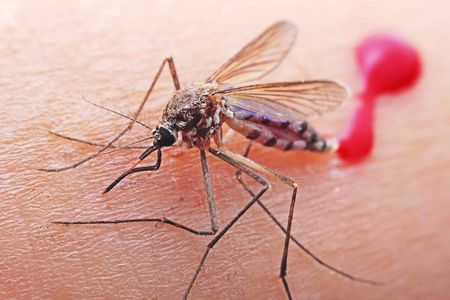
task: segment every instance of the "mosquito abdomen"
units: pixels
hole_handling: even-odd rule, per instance
[[[233,118],[227,118],[225,121],[231,128],[243,135],[248,139],[259,143],[265,146],[275,148],[286,151],[293,150],[308,150],[317,152],[321,152],[329,150],[329,145],[326,140],[318,135],[312,127],[309,127],[307,121],[300,121],[294,122],[286,120],[275,120],[255,115],[253,115],[247,119]]]

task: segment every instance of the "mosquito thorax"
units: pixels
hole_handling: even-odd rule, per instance
[[[165,124],[159,124],[153,131],[153,136],[155,139],[155,143],[160,147],[164,147],[173,145],[177,139],[177,133],[176,129],[172,126]]]
[[[217,91],[217,85],[213,83],[192,83],[181,89],[176,91],[166,107],[163,114],[162,123],[172,125],[176,131],[180,133],[182,138],[182,142],[187,148],[194,147],[198,147],[204,149],[208,146],[211,138],[220,128],[222,122],[221,111],[221,107],[216,100],[215,92]]]

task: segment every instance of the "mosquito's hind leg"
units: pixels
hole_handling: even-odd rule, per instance
[[[172,78],[175,89],[177,90],[180,88],[179,81],[174,62],[172,57],[170,57],[165,59],[159,68],[146,94],[140,104],[137,110],[133,115],[133,119],[137,119],[141,112],[144,106],[152,92],[154,87],[160,76],[165,65],[168,64]],[[130,121],[126,128],[125,128],[104,146],[100,150],[71,165],[59,168],[42,168],[36,169],[40,171],[51,172],[60,172],[66,170],[75,168],[96,157],[102,153],[111,146],[117,141],[126,133],[131,130],[135,122],[136,121]]]
[[[318,257],[307,248],[299,241],[295,237],[291,235],[290,237],[293,242],[303,251],[320,265],[338,274],[351,280],[374,285],[380,285],[381,283],[379,282],[355,276],[345,272],[327,263]],[[258,199],[257,203],[263,210],[272,220],[283,233],[286,234],[286,229],[281,223],[265,205]],[[242,171],[238,170],[235,174],[235,176],[238,181],[249,194],[254,198],[255,194],[242,178]],[[251,140],[247,145],[244,151],[243,156],[248,158],[252,144]]]
[[[287,271],[287,262],[289,247],[289,242],[291,238],[290,233],[291,232],[294,209],[295,205],[298,186],[296,182],[287,177],[277,173],[264,166],[253,161],[243,156],[228,150],[222,146],[220,150],[222,154],[242,164],[249,168],[267,176],[279,180],[292,188],[292,193],[288,217],[288,221],[286,229],[286,234],[282,257],[280,268],[280,277],[283,283],[285,290],[287,294],[290,299],[292,298],[288,284],[286,279]],[[216,144],[221,145],[220,140],[218,138]],[[251,175],[243,170],[242,170],[246,173]],[[256,198],[255,202],[258,200]]]

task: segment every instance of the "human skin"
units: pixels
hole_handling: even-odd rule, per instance
[[[376,114],[376,145],[371,157],[357,164],[344,164],[335,155],[285,152],[255,145],[251,158],[299,182],[300,186],[292,232],[308,249],[328,263],[353,275],[384,282],[380,287],[354,282],[321,267],[291,242],[288,263],[288,280],[294,299],[443,299],[448,296],[450,263],[448,184],[450,176],[450,158],[448,152],[448,128],[450,121],[450,104],[447,95],[450,66],[445,47],[438,46],[448,35],[450,28],[445,14],[447,3],[430,6],[415,0],[403,3],[345,1],[336,6],[335,2],[279,2],[274,6],[260,1],[234,2],[212,2],[197,7],[197,2],[112,4],[108,2],[30,2],[3,1],[0,17],[1,90],[0,131],[1,184],[0,221],[0,298],[111,299],[143,298],[180,299],[210,238],[199,237],[166,225],[138,223],[132,224],[73,226],[55,225],[53,221],[105,220],[165,216],[200,230],[209,229],[209,218],[197,149],[179,152],[164,150],[162,167],[158,172],[130,176],[109,193],[102,195],[101,190],[135,162],[141,151],[119,151],[101,156],[75,169],[57,173],[38,172],[36,168],[66,166],[95,152],[98,148],[61,139],[49,134],[48,130],[104,144],[127,125],[128,121],[82,101],[82,95],[95,102],[130,115],[137,107],[160,64],[166,56],[172,55],[182,84],[203,80],[250,40],[276,20],[288,19],[299,26],[299,38],[286,61],[263,81],[333,78],[346,83],[357,93],[359,84],[352,48],[366,34],[375,30],[389,28],[411,40],[423,56],[424,74],[417,87],[403,94],[380,99]],[[211,252],[191,292],[192,299],[282,299],[286,297],[278,276],[284,239],[281,232],[256,205],[230,230]],[[221,229],[251,198],[233,177],[235,169],[208,154]],[[154,127],[173,89],[166,69],[140,119]],[[332,136],[341,134],[357,100],[352,99],[335,112],[311,121],[322,133]],[[286,185],[275,182],[262,200],[285,225],[291,191]],[[118,143],[124,145],[151,134],[146,128],[136,127]],[[230,149],[242,152],[246,141],[237,135],[230,142]]]

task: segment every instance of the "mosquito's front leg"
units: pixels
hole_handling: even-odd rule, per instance
[[[180,88],[179,81],[174,62],[172,57],[170,57],[165,59],[159,68],[146,94],[140,104],[138,108],[134,114],[132,119],[136,120],[140,114],[144,106],[151,94],[162,72],[165,65],[168,64],[172,78],[175,89],[177,90]],[[36,169],[40,171],[51,172],[60,172],[66,170],[75,168],[87,162],[96,157],[105,151],[110,147],[117,141],[126,133],[131,130],[135,122],[136,121],[131,120],[127,126],[103,147],[96,152],[75,163],[71,165],[59,168],[42,168]]]
[[[216,211],[216,207],[213,193],[210,173],[207,161],[205,151],[200,149],[200,157],[202,170],[207,198],[209,210],[211,225],[211,231],[205,231],[201,234],[209,234],[211,235],[216,233],[218,229],[217,215]],[[129,175],[135,173],[147,171],[151,171],[158,170],[161,164],[162,152],[158,147],[157,152],[157,160],[156,164],[152,166],[142,167],[133,168],[127,171],[122,174],[115,180],[105,189],[104,193],[108,192],[122,180]]]
[[[212,235],[217,232],[218,228],[216,209],[211,183],[211,178],[204,150],[200,150],[200,154],[201,162],[208,202],[211,221],[211,230],[197,230],[177,222],[165,217],[128,219],[120,220],[106,220],[84,221],[59,221],[53,222],[54,224],[75,225],[100,224],[114,224],[146,222],[153,222],[164,223],[186,231],[198,235]],[[134,168],[124,173],[105,189],[105,193],[113,188],[117,183],[130,174],[148,171],[153,171],[158,170],[161,164],[162,157],[162,153],[160,149],[158,149],[157,160],[154,165]]]
[[[106,147],[106,144],[99,143],[87,140],[77,138],[61,134],[56,132],[50,131],[49,132],[49,133],[58,137],[64,139],[79,143],[97,147]],[[113,148],[115,150],[111,150],[113,151],[125,149],[127,150],[140,149],[146,149],[149,147],[147,146],[132,146],[142,142],[145,141],[152,139],[152,137],[147,137],[122,146],[111,145],[109,148]],[[102,154],[108,154],[112,152],[110,152],[105,152]]]

